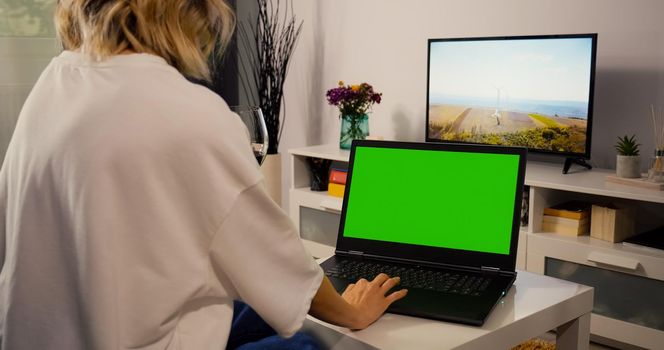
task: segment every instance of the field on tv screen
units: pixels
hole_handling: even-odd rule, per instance
[[[429,116],[428,135],[429,139],[513,146],[523,146],[534,149],[556,152],[574,153],[585,154],[587,123],[586,119],[573,116],[532,112],[501,110],[492,108],[454,104],[430,104],[429,109]]]

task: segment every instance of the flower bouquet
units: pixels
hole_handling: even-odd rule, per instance
[[[326,94],[326,98],[330,104],[338,107],[342,121],[340,137],[340,147],[343,149],[349,149],[353,139],[365,139],[368,135],[368,112],[373,104],[381,102],[382,93],[377,93],[369,83],[362,83],[358,85],[345,85],[343,81],[339,81],[338,87],[328,90]]]

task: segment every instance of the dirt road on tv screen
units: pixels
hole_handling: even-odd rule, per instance
[[[530,138],[534,139],[530,145],[520,145],[569,152],[582,152],[585,145],[585,132],[587,125],[587,120],[562,116],[500,110],[478,107],[469,107],[454,105],[436,105],[429,108],[429,138],[436,139],[486,143],[511,144],[509,140]],[[555,139],[566,138],[565,142]]]

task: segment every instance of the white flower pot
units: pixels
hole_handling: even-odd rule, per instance
[[[616,169],[616,173],[618,177],[627,178],[641,178],[640,167],[640,156],[631,156],[617,155]]]

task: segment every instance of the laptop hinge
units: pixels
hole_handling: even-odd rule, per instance
[[[347,254],[357,257],[361,257],[364,256],[364,253],[360,251],[350,250],[346,252],[348,253]]]
[[[501,273],[500,268],[493,267],[481,266],[481,271],[487,273]]]

